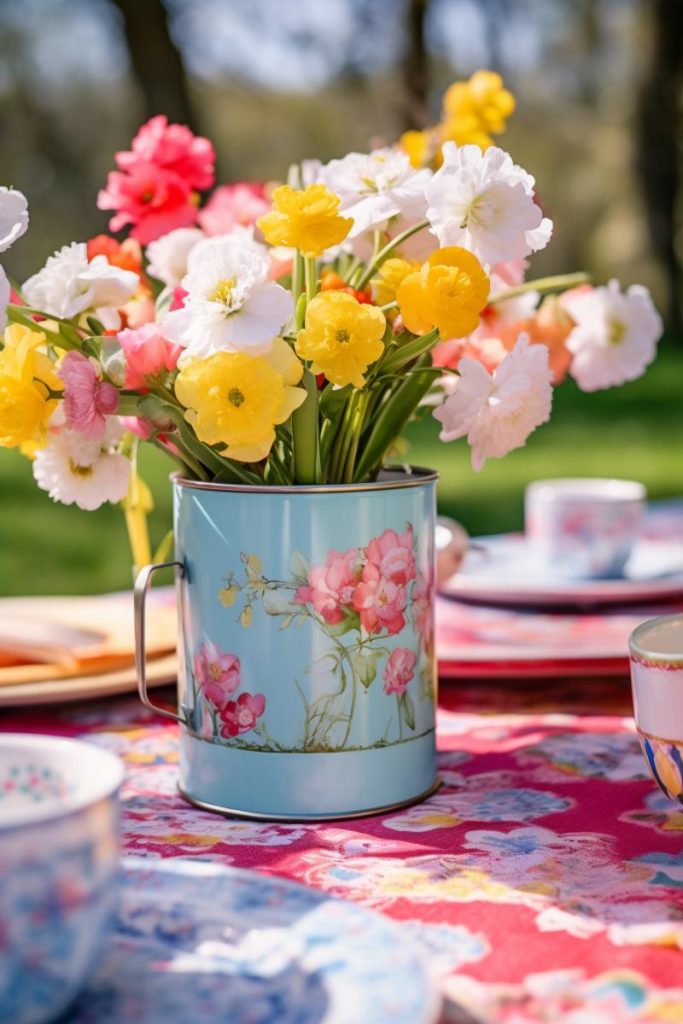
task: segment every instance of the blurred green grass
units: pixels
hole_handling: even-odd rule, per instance
[[[532,480],[555,476],[617,476],[643,480],[652,499],[683,494],[683,350],[669,342],[642,380],[611,391],[584,395],[569,381],[556,391],[552,421],[533,434],[526,447],[513,452],[503,460],[489,462],[481,473],[474,474],[469,464],[469,451],[464,441],[449,445],[440,444],[431,415],[410,428],[407,460],[440,470],[439,510],[460,520],[473,535],[521,528],[524,486]],[[130,557],[121,509],[106,505],[92,514],[53,503],[33,482],[29,463],[14,451],[1,451],[0,456],[0,594],[98,593],[131,585]],[[153,539],[157,544],[171,524],[170,463],[152,449],[143,453],[142,471],[157,501],[150,520]]]

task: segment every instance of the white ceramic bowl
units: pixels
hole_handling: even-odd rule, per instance
[[[119,759],[89,743],[38,735],[0,734],[0,1024],[42,1024],[59,1016],[74,1000],[95,965],[114,905],[119,833],[119,791],[125,771]]]
[[[548,570],[563,578],[578,579],[616,578],[621,575],[640,532],[645,507],[646,489],[640,482],[626,480],[591,478],[571,478],[534,482],[525,491],[525,532],[537,557]]]
[[[653,777],[660,787],[671,799],[683,802],[683,614],[659,617],[642,623],[632,633],[629,642],[635,722],[642,749]]]

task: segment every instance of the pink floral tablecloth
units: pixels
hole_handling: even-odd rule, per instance
[[[177,727],[146,713],[133,697],[1,715],[0,728],[84,737],[122,756],[129,769],[124,792],[124,851],[150,857],[194,856],[293,879],[365,905],[405,922],[438,970],[447,996],[446,1020],[463,1020],[458,1004],[488,1021],[585,1024],[683,1021],[683,806],[671,805],[649,780],[634,732],[626,679],[529,683],[441,685],[439,735],[442,789],[424,804],[397,813],[345,823],[292,826],[224,819],[189,807],[176,793]]]

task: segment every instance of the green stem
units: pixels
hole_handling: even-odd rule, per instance
[[[570,274],[550,276],[545,278],[529,281],[500,293],[489,299],[489,306],[527,293],[536,291],[542,293],[557,291],[563,291],[590,282],[590,275],[582,272],[578,272]]]
[[[312,484],[318,482],[319,476],[318,423],[318,391],[315,376],[306,368],[301,382],[307,393],[306,401],[292,414],[292,425],[294,456],[294,482],[298,484]]]
[[[343,470],[343,482],[348,483],[353,482],[355,465],[362,429],[363,422],[369,398],[369,393],[365,390],[355,394],[349,429],[350,441]]]
[[[351,670],[351,677],[352,689],[351,702],[348,714],[348,718],[343,738],[341,744],[341,749],[345,748],[349,739],[354,717],[356,704],[358,685],[355,675]]]
[[[302,255],[297,251],[293,260],[292,281],[292,290],[295,306],[303,290],[304,272],[304,264]]]
[[[403,741],[403,724],[401,711],[400,700],[398,694],[396,694],[396,701],[398,718],[399,736],[399,741]]]
[[[420,231],[429,226],[429,222],[425,220],[410,227],[397,236],[384,246],[370,262],[367,267],[364,275],[356,286],[358,289],[362,289],[370,279],[376,267],[380,265],[394,250],[410,237]]]
[[[304,262],[305,274],[305,283],[307,302],[310,302],[315,296],[317,288],[316,261],[314,257],[307,257]]]

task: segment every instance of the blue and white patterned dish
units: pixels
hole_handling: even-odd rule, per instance
[[[119,835],[118,791],[125,771],[119,759],[89,743],[39,735],[7,734],[0,736],[0,1024],[39,1024],[56,1019],[74,1000],[96,963],[114,908]]]
[[[229,1021],[262,1024],[424,1024],[438,1020],[440,1000],[415,947],[394,923],[361,907],[284,880],[206,862],[125,858],[123,864],[117,923],[100,969],[75,1006],[68,1024],[116,1024],[134,1020],[138,1024],[187,1024],[197,1021],[207,1024]]]

